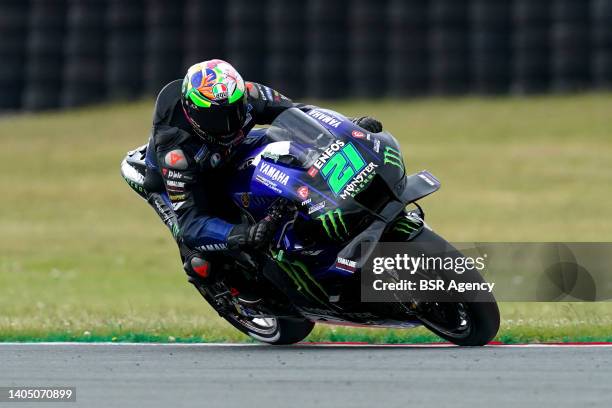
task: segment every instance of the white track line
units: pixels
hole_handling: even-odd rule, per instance
[[[42,345],[49,346],[67,346],[65,345],[74,346],[139,346],[156,347],[177,346],[181,347],[192,346],[198,346],[231,347],[260,346],[267,346],[259,343],[148,343],[144,342],[140,343],[136,342],[0,342],[0,347],[6,345],[17,346],[15,345],[32,346]]]
[[[309,344],[307,343],[302,346],[325,347],[358,347],[399,348],[403,347],[412,348],[456,348],[459,347],[452,344],[441,343],[439,344],[341,344]],[[597,347],[612,348],[612,343],[608,344],[591,344],[587,343],[581,344],[546,344],[539,343],[535,344],[493,344],[484,346],[488,348],[554,348],[558,347],[565,348],[593,348]]]
[[[149,343],[105,342],[34,342],[30,343],[14,342],[0,342],[0,348],[3,346],[67,346],[90,347],[106,346],[127,347],[133,346],[144,347],[239,347],[273,347],[265,344],[253,343]],[[457,346],[450,344],[380,344],[340,343],[336,344],[332,343],[303,343],[295,346],[300,347],[332,348],[347,347],[388,348],[452,348]],[[539,344],[512,344],[504,345],[496,344],[485,346],[488,348],[589,348],[612,348],[612,343],[607,344],[591,344],[587,343],[581,344]]]

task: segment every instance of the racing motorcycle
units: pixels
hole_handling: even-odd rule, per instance
[[[190,280],[207,302],[234,327],[258,341],[278,345],[295,343],[304,339],[317,323],[370,327],[410,328],[424,326],[444,339],[461,346],[484,346],[497,334],[500,320],[496,299],[489,293],[484,301],[473,302],[459,294],[452,302],[408,301],[363,302],[360,297],[360,273],[378,242],[424,242],[430,248],[450,246],[427,226],[424,211],[416,202],[440,189],[440,182],[427,170],[407,175],[398,141],[388,132],[372,134],[357,126],[339,113],[321,109],[305,113],[293,107],[285,111],[267,128],[256,128],[251,131],[232,160],[235,173],[227,191],[243,221],[254,223],[266,217],[273,217],[278,227],[273,241],[264,250],[240,252],[224,260],[221,273],[216,273],[205,285],[195,279]],[[144,186],[146,145],[129,153],[122,163],[122,175],[134,191],[147,200],[151,196]],[[158,209],[158,213],[180,243],[176,214]],[[473,281],[484,281],[477,271],[471,271]],[[167,194],[160,193],[170,208]]]

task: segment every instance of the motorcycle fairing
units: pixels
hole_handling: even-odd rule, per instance
[[[397,140],[388,133],[370,134],[336,112],[320,109],[305,113],[296,109],[290,109],[281,114],[268,129],[254,129],[253,132],[265,132],[265,136],[246,148],[236,159],[237,175],[229,189],[235,202],[254,221],[262,219],[271,205],[281,197],[295,204],[298,211],[296,219],[276,238],[278,243],[273,259],[278,267],[272,279],[283,279],[285,287],[293,287],[291,298],[302,297],[296,304],[302,307],[335,308],[330,302],[345,279],[356,279],[365,259],[383,235],[388,225],[402,213],[407,205],[435,192],[441,185],[431,173],[424,171],[407,176]],[[311,226],[315,232],[328,239],[317,239],[308,244],[294,228],[298,223]],[[360,221],[368,219],[366,225],[358,225]],[[365,248],[363,260],[361,249]]]

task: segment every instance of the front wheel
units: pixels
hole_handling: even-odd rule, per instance
[[[424,305],[430,310],[423,311],[419,314],[419,318],[424,326],[439,336],[457,345],[464,346],[482,346],[488,344],[495,336],[499,328],[500,320],[499,310],[496,303],[484,302],[472,303],[468,302],[460,303],[436,303]]]
[[[499,329],[500,317],[498,306],[493,294],[485,294],[489,298],[479,302],[471,302],[465,297],[458,293],[456,302],[426,302],[418,305],[418,317],[427,328],[439,336],[455,344],[462,346],[482,346],[490,342],[496,335]],[[429,229],[425,228],[412,242],[426,242],[429,248],[433,249],[435,253],[446,253],[451,244]],[[472,282],[483,282],[484,280],[478,271],[473,269],[465,272],[464,279]],[[448,281],[449,276],[442,273],[439,277]],[[456,249],[453,256],[463,256]]]

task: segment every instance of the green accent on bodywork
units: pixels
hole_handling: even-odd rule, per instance
[[[333,211],[338,217],[339,220],[346,234],[347,233],[348,235],[348,229],[344,221],[342,214],[342,210],[341,209],[337,209]]]
[[[317,217],[321,222],[324,229],[330,239],[337,239],[341,240],[345,234],[348,234],[348,230],[347,226],[344,221],[342,211],[341,209],[334,209],[336,210],[331,210]],[[343,234],[340,230],[339,227],[338,223],[339,223],[345,232]],[[329,218],[329,223],[333,229],[333,234],[327,221]],[[336,221],[337,216],[338,224]]]
[[[330,188],[336,195],[340,193],[343,188],[349,183],[354,176],[366,166],[366,164],[363,158],[352,143],[349,143],[339,151],[332,155],[326,163],[321,169],[321,174],[328,184]]]
[[[397,225],[402,225],[408,228],[418,228],[419,226],[419,224],[418,223],[411,220],[404,218],[402,218],[397,221]]]
[[[387,145],[384,152],[384,164],[389,164],[397,167],[403,170],[404,168],[401,153],[400,151]]]
[[[278,266],[291,278],[296,286],[298,291],[302,291],[303,287],[301,280],[296,276],[292,268],[285,264],[281,261],[280,261],[276,263],[278,264]]]
[[[284,251],[282,250],[280,250],[276,253],[273,252],[275,251],[272,251],[273,257],[276,260],[283,262],[284,260]]]
[[[187,96],[191,99],[193,103],[200,107],[204,107],[207,108],[211,106],[211,102],[204,98],[197,89],[193,88],[188,92]]]
[[[324,214],[320,216],[319,215],[318,219],[321,220],[322,224],[323,227],[329,237],[331,238],[332,236],[329,229],[327,225],[326,218],[326,214]]]
[[[409,235],[418,230],[423,226],[421,221],[408,218],[399,218],[395,223],[392,230],[398,232],[403,233]]]
[[[353,166],[356,171],[361,170],[366,164],[364,160],[352,143],[348,143],[342,150],[349,160],[349,161]]]
[[[328,295],[324,289],[310,273],[306,265],[299,261],[286,259],[283,250],[281,250],[276,253],[272,250],[272,256],[278,265],[291,279],[296,286],[297,290],[305,293],[314,300],[324,305],[327,304]],[[313,284],[316,289],[323,295],[323,299],[315,293],[307,281],[305,281],[304,277]]]
[[[337,235],[335,236],[340,236],[340,233],[338,229],[338,226],[335,221],[335,217],[333,215],[329,217],[331,224],[333,227],[334,233]]]
[[[299,261],[296,260],[292,262],[292,265],[296,266],[301,269],[302,273],[318,288],[320,292],[324,294],[326,298],[330,298],[325,290],[319,283],[310,273],[306,265],[303,263]]]
[[[393,228],[393,231],[395,231],[403,233],[408,234],[408,235],[415,231],[414,229],[406,228],[398,225]]]

